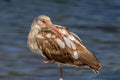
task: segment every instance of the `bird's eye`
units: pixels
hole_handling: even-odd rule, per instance
[[[46,20],[44,19],[41,21],[44,23],[46,23]]]

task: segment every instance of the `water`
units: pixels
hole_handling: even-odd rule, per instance
[[[63,72],[65,80],[74,80],[72,79],[79,80],[120,80],[120,54],[119,56],[120,50],[120,4],[120,0],[92,0],[94,1],[88,0],[1,0],[0,3],[0,80],[58,80],[58,72],[57,65],[52,63],[48,64],[42,64],[43,58],[40,56],[31,52],[27,47],[26,43],[27,39],[28,32],[29,32],[32,21],[35,17],[42,14],[47,15],[51,17],[53,21],[53,23],[68,26],[69,29],[74,32],[80,36],[85,46],[95,54],[99,59],[103,66],[101,70],[99,75],[96,76],[93,72],[87,69],[81,69],[72,67],[68,67],[64,66],[64,72]]]

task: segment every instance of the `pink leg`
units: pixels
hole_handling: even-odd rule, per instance
[[[59,72],[60,77],[59,80],[63,80],[62,71],[62,64],[58,64]]]
[[[46,64],[50,62],[48,60],[44,60],[42,63]]]
[[[41,63],[48,64],[49,62],[53,62],[55,61],[47,60],[48,59],[45,60]]]

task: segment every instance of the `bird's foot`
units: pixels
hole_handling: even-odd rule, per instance
[[[46,64],[50,62],[47,60],[43,61],[42,63]]]
[[[41,63],[48,64],[50,62],[54,62],[50,60],[45,60]]]
[[[63,80],[63,78],[59,78],[59,80]]]

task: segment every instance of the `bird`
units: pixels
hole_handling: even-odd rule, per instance
[[[33,19],[33,20],[30,31],[28,35],[28,38],[27,43],[30,50],[42,56],[45,60],[42,62],[45,63],[53,62],[58,64],[59,72],[59,80],[63,80],[63,76],[62,72],[63,68],[63,65],[74,66],[81,68],[88,68],[90,69],[97,74],[98,74],[100,69],[101,69],[101,64],[94,54],[86,48],[83,44],[83,43],[79,37],[79,36],[74,33],[70,31],[70,29],[64,26],[53,24],[50,18],[51,17],[49,17],[45,15],[41,15],[37,17]]]

